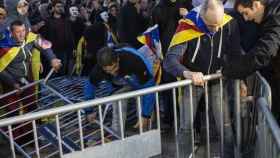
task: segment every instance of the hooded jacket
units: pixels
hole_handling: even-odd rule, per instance
[[[17,7],[19,0],[4,0],[4,5],[5,9],[7,12],[8,13],[4,23],[4,28],[0,28],[0,32],[1,31],[6,28],[10,26],[11,23],[16,20],[19,20],[23,22],[27,28],[31,28],[31,24],[30,23],[27,15],[24,16],[19,14],[17,11]]]
[[[146,88],[150,87],[155,86],[155,83],[152,72],[152,66],[150,62],[139,52],[133,48],[129,47],[121,47],[113,50],[118,53],[119,59],[119,68],[118,75],[115,77],[110,75],[103,71],[103,69],[97,64],[92,71],[89,76],[89,80],[84,88],[84,93],[86,100],[95,98],[97,87],[101,82],[106,81],[110,82],[115,89],[119,89],[125,86],[128,86],[135,90]],[[154,94],[148,94],[143,96],[141,101],[142,105],[142,117],[150,117],[152,113],[155,102],[155,98]],[[87,113],[91,113],[93,109],[90,108],[85,109]]]
[[[222,68],[224,64],[223,59],[225,55],[230,54],[240,54],[241,52],[239,30],[238,26],[235,20],[230,20],[221,27],[218,32],[212,33],[206,33],[207,29],[205,25],[203,25],[196,23],[192,24],[191,26],[186,28],[195,28],[194,30],[190,29],[188,33],[188,29],[181,32],[176,32],[171,42],[171,44],[166,57],[164,61],[164,69],[175,77],[183,77],[183,71],[194,72],[201,72],[205,75],[215,73]],[[176,30],[179,30],[185,24],[180,24]],[[230,16],[224,15],[224,19],[231,19]],[[186,16],[190,15],[190,20],[192,12],[191,12]],[[199,25],[205,27],[198,27]]]
[[[39,67],[38,62],[40,65],[40,53],[34,48],[37,48],[42,51],[42,52],[49,61],[56,57],[55,56],[50,48],[48,49],[43,49],[37,44],[38,35],[29,32],[26,37],[25,43],[21,45],[17,45],[6,47],[1,47],[0,50],[1,54],[0,61],[0,81],[4,82],[6,86],[10,86],[11,87],[16,83],[21,82],[22,78],[30,79],[29,80],[29,81],[38,79]]]

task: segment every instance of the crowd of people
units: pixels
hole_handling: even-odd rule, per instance
[[[204,92],[204,75],[220,72],[225,76],[224,92],[224,103],[228,103],[227,81],[231,79],[245,79],[257,70],[268,80],[272,89],[272,111],[278,118],[280,110],[277,105],[280,93],[279,73],[280,29],[280,3],[276,0],[227,0],[223,1],[217,0],[155,0],[4,0],[3,5],[0,9],[0,80],[3,84],[2,93],[17,89],[26,84],[43,77],[53,68],[57,71],[56,76],[77,74],[90,77],[84,89],[85,99],[93,99],[99,83],[105,80],[110,82],[113,88],[111,94],[115,94],[154,86],[158,84],[173,82],[179,78],[192,80],[195,86],[193,90],[194,102],[194,115]],[[138,49],[144,45],[136,38],[141,35],[149,28],[156,24],[158,25],[162,56],[156,56],[159,61],[160,79],[156,79],[155,64],[144,57]],[[230,109],[230,104],[225,104],[223,109],[224,113],[225,157],[230,157],[234,155],[232,150],[233,140],[233,132],[231,124]],[[189,91],[187,87],[183,92],[183,103],[180,107],[180,130],[189,133],[191,128]],[[141,97],[142,108],[143,126],[147,128],[154,109],[155,99],[154,93]],[[172,92],[166,91],[161,93],[164,112],[163,122],[172,126]],[[210,102],[214,113],[220,111],[219,88],[219,82],[209,82]],[[112,130],[120,132],[119,119],[117,106],[113,106]],[[96,119],[95,109],[85,109],[89,120]],[[242,82],[242,89],[246,92],[246,82]],[[126,112],[127,106],[124,100],[122,110]],[[220,120],[220,115],[214,115],[216,122]],[[151,51],[156,51],[148,45]]]

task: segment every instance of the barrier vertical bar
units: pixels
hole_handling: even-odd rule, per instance
[[[13,158],[16,158],[15,150],[13,136],[12,129],[12,125],[10,125],[8,126],[9,136],[10,146]]]
[[[118,102],[118,111],[119,115],[120,119],[119,117],[121,132],[121,139],[124,140],[124,131],[123,118],[122,107],[122,103],[120,99]]]
[[[82,125],[81,114],[81,110],[79,110],[77,111],[78,117],[79,129],[80,143],[82,152],[84,150],[84,146],[83,131]]]
[[[224,122],[223,107],[223,80],[221,77],[220,82],[220,111],[221,109],[220,114],[220,127],[221,143],[220,147],[221,149],[220,148],[221,152],[221,157],[224,157]]]
[[[61,135],[59,121],[59,116],[57,115],[55,115],[56,121],[57,136],[58,142],[59,152],[60,158],[64,157],[63,156],[63,152],[62,145]]]
[[[156,113],[157,117],[157,129],[160,130],[160,115],[159,102],[159,95],[157,91],[156,94],[156,111],[157,115]]]
[[[272,158],[277,158],[277,151],[276,146],[273,142],[272,147]]]
[[[269,140],[268,144],[269,142],[268,148],[269,146],[269,152],[268,153],[270,154],[269,157],[273,157],[273,146],[272,135],[270,131],[268,135]]]
[[[175,132],[175,135],[178,135],[178,130],[177,115],[177,110],[176,106],[177,108],[176,95],[176,88],[174,88],[172,89],[173,99],[173,105],[174,119],[174,126],[175,130],[174,128]]]
[[[103,146],[105,144],[104,133],[103,121],[102,117],[103,119],[102,114],[102,110],[101,105],[98,106],[99,114],[100,127],[101,133],[101,141]]]
[[[39,146],[37,133],[36,120],[33,120],[32,123],[33,128],[34,138],[35,145],[37,158],[40,158],[40,155]]]
[[[263,131],[263,135],[264,145],[264,155],[267,156],[267,145],[268,147],[267,142],[267,135],[266,122],[264,114],[262,114],[261,117]]]
[[[137,98],[137,102],[138,116],[139,129],[140,135],[143,133],[143,129],[142,114],[141,102],[141,98],[139,95]]]
[[[207,158],[210,158],[210,136],[209,121],[209,101],[208,86],[208,82],[205,82],[205,101],[206,109],[205,107],[206,117],[206,131],[207,147]]]
[[[236,111],[235,109],[236,125],[236,139],[237,139],[236,141],[237,145],[236,149],[236,154],[237,158],[241,157],[240,156],[241,142],[241,115],[240,98],[240,80],[235,80],[234,86],[235,96],[234,94],[235,98],[235,103]]]
[[[193,85],[189,85],[190,102],[190,112],[191,128],[191,139],[192,143],[191,141],[192,145],[192,158],[195,158],[195,151],[194,147],[195,149],[194,142],[194,117],[193,110],[194,112],[193,107],[194,107],[193,102]]]

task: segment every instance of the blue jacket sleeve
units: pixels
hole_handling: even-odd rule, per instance
[[[147,94],[142,97],[142,116],[146,118],[150,118],[152,113],[154,109],[155,103],[156,102],[155,93],[150,93],[152,94]],[[152,87],[156,85],[154,79],[152,78],[144,84],[141,88],[145,88]]]
[[[152,78],[149,80],[139,88],[143,89],[141,88],[147,88],[155,86],[156,84],[153,78]]]
[[[87,80],[84,87],[83,92],[85,97],[85,101],[86,100],[94,99],[95,97],[96,87],[88,80]],[[86,114],[92,113],[94,110],[94,109],[90,107],[90,108],[83,109],[85,110]]]
[[[151,115],[153,111],[155,103],[155,94],[153,93],[149,94],[147,94],[142,97],[141,96],[142,108],[142,116],[146,118],[149,118]],[[140,84],[139,81],[139,79],[135,76],[137,75],[133,75],[129,76],[126,76],[125,78],[127,82],[134,90],[146,88],[152,87],[156,85],[156,84],[153,78],[151,78],[146,82],[144,84]]]
[[[151,78],[146,82],[144,84],[140,84],[140,82],[136,75],[131,75],[129,76],[125,76],[125,79],[128,84],[133,87],[134,90],[146,88],[150,87],[155,86],[155,82],[153,78]]]

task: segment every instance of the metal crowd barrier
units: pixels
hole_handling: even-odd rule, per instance
[[[234,120],[235,118],[236,134],[236,153],[237,157],[258,157],[262,154],[256,154],[262,151],[258,149],[258,146],[266,143],[264,142],[259,142],[263,140],[261,139],[265,133],[260,133],[259,126],[262,126],[262,122],[259,121],[260,117],[264,115],[263,111],[259,108],[256,101],[260,98],[265,99],[267,103],[265,108],[270,109],[271,107],[271,90],[269,85],[265,79],[261,76],[259,72],[256,73],[248,77],[245,82],[247,81],[248,96],[244,97],[240,97],[239,89],[240,87],[240,81],[235,81],[234,86],[235,95],[234,93],[235,103],[235,112],[234,110],[235,115]],[[261,156],[261,158],[267,158],[262,156]],[[269,129],[272,131],[275,129]],[[270,127],[265,127],[268,128]]]
[[[280,129],[278,124],[273,116],[270,111],[268,101],[264,98],[262,97],[257,100],[257,107],[259,112],[258,125],[256,129],[257,130],[257,134],[256,147],[256,151],[254,157],[255,158],[279,158],[280,156]]]
[[[193,99],[192,92],[193,86],[191,80],[185,80],[153,87],[106,97],[98,98],[93,100],[75,103],[68,98],[62,95],[58,90],[64,87],[59,87],[57,91],[42,81],[38,81],[32,85],[43,82],[47,90],[52,92],[51,96],[63,101],[65,106],[55,107],[18,116],[0,120],[0,126],[4,134],[9,140],[13,158],[17,157],[16,151],[23,152],[25,157],[61,157],[71,158],[74,157],[88,157],[95,158],[108,157],[112,158],[116,157],[129,158],[146,158],[160,155],[165,152],[161,148],[161,139],[159,93],[168,90],[172,90],[174,117],[174,132],[176,139],[180,132],[179,130],[177,109],[178,89],[188,86],[190,94],[191,120],[191,144],[187,144],[191,147],[191,152],[183,157],[204,157],[210,158],[214,147],[210,139],[210,122],[209,115],[210,103],[209,105],[208,83],[218,79],[221,95],[223,91],[223,80],[221,74],[214,74],[205,77],[206,82],[204,87],[205,97],[206,137],[206,147],[205,154],[201,156],[196,149],[193,110]],[[263,148],[259,151],[270,155],[270,149],[278,155],[279,134],[277,126],[268,110],[269,106],[262,101],[258,101],[258,115],[256,115],[256,108],[250,111],[252,115],[251,119],[254,123],[247,134],[252,134],[252,139],[244,141],[244,133],[242,126],[249,124],[250,120],[244,123],[243,117],[243,104],[239,92],[239,81],[236,81],[234,90],[235,98],[236,157],[241,157],[243,152],[241,149],[244,143],[251,144],[255,147],[259,144],[275,144],[270,148]],[[141,96],[155,92],[156,101],[154,126],[148,129],[144,129],[141,117]],[[14,126],[23,124],[26,122],[32,123],[32,130],[28,132],[33,135],[33,140],[26,145],[34,149],[28,155],[23,147],[17,144],[16,139],[13,135]],[[124,124],[122,106],[122,100],[131,99],[136,100],[136,105],[130,105],[136,108],[137,119],[140,123],[137,131],[132,131]],[[251,91],[252,99],[248,98],[249,102],[261,97],[265,98],[268,103],[271,99],[271,93],[268,85],[258,73],[256,76],[258,82],[252,86]],[[110,106],[117,106],[119,110],[120,134],[118,134],[110,128],[110,121],[104,119],[109,105],[114,102],[118,102]],[[89,107],[93,107],[97,109],[96,121],[93,125],[87,121],[84,109]],[[219,157],[223,157],[224,139],[223,119],[221,119],[220,124],[221,129],[218,129],[220,134],[219,147],[220,154],[214,156]],[[40,131],[42,126],[47,128],[51,136],[52,143],[45,143],[44,133]],[[88,135],[95,135],[100,141],[91,146],[86,143]],[[44,118],[52,118],[52,127],[50,128],[41,121]],[[51,145],[54,145],[48,150],[56,151],[47,154],[42,150]],[[223,118],[223,103],[221,106],[219,115]],[[267,158],[267,155],[255,154],[255,157]],[[8,95],[7,94],[0,96],[0,100]],[[176,153],[174,157],[180,157],[180,154]],[[221,104],[223,102],[223,95],[220,98]],[[268,139],[261,139],[264,134]],[[68,136],[75,133],[71,138]],[[87,130],[94,127],[94,130]],[[257,88],[253,87],[258,84]],[[183,142],[186,140],[178,140]]]
[[[192,83],[189,79],[168,84],[145,89],[135,91],[106,97],[78,103],[75,104],[70,100],[66,98],[56,91],[50,88],[57,95],[67,101],[70,105],[58,107],[54,108],[22,115],[10,118],[5,118],[0,121],[0,127],[8,127],[6,132],[9,138],[13,157],[16,157],[15,139],[13,135],[13,125],[17,124],[21,124],[28,121],[32,123],[32,132],[34,136],[34,140],[33,141],[37,157],[43,157],[41,151],[41,140],[38,135],[38,130],[42,123],[39,120],[46,117],[54,117],[55,125],[52,130],[53,138],[58,140],[54,143],[59,148],[58,152],[60,157],[117,157],[130,158],[132,157],[139,158],[155,156],[161,154],[160,124],[159,103],[159,92],[172,89],[174,100],[173,108],[176,109],[177,105],[176,98],[177,98],[176,89],[182,87],[189,86],[191,91]],[[127,134],[123,122],[123,117],[120,117],[121,134],[111,142],[107,142],[105,134],[106,130],[103,118],[103,110],[107,103],[118,102],[117,106],[121,109],[123,99],[134,98],[136,99],[137,117],[140,125],[137,132]],[[98,109],[97,121],[99,122],[98,127],[100,131],[101,145],[94,147],[88,147],[85,143],[85,133],[86,131],[83,125],[83,119],[85,115],[82,110],[89,107],[94,107]],[[155,123],[156,125],[149,129],[143,129],[143,125],[141,117],[141,96],[150,93],[155,93],[156,101],[155,109],[156,119]],[[63,129],[63,124],[69,123],[74,125],[75,121],[78,126],[75,126],[78,131],[78,141],[69,143],[64,132],[68,129]],[[221,74],[215,74],[213,75],[205,76],[206,83],[205,86],[206,91],[205,96],[208,96],[207,86],[208,81],[212,80],[219,79],[222,87]],[[174,110],[174,115],[175,135],[178,135],[177,111]],[[210,157],[210,146],[209,129],[207,135],[207,156]],[[64,115],[70,114],[70,121],[64,121]],[[207,122],[206,123],[208,128],[210,126],[209,121],[208,111],[206,111]],[[194,141],[192,141],[193,157],[195,156],[194,145]],[[119,109],[119,115],[122,116],[123,111]],[[192,130],[192,140],[194,140],[194,130]],[[113,133],[108,127],[107,129],[109,133]],[[46,156],[49,157],[55,156],[54,154]],[[68,149],[75,145],[76,148]],[[208,101],[205,107],[209,107]],[[221,134],[221,138],[223,138],[223,134]],[[71,118],[75,116],[76,119]]]
[[[83,100],[84,99],[82,90],[86,80],[85,78],[70,77],[72,78],[59,77],[48,80],[53,72],[52,70],[44,80],[40,80],[22,87],[21,86],[22,93],[28,93],[27,95],[17,94],[17,91],[13,91],[0,96],[0,103],[1,101],[0,110],[1,112],[0,117],[1,119],[13,117],[16,115],[28,114],[61,106],[67,106]],[[57,156],[59,152],[57,144],[55,118],[49,117],[45,117],[38,120],[37,133],[38,140],[40,143],[39,151],[44,153],[44,157],[53,157]],[[13,126],[12,131],[14,134],[14,140],[15,150],[23,156],[27,158],[33,157],[36,155],[35,144],[35,140],[33,137],[32,121],[28,121]],[[74,151],[80,148],[77,144],[80,140],[78,139],[79,131],[77,128],[78,124],[78,115],[74,115],[77,113],[69,112],[70,113],[65,113],[59,116],[63,140],[63,150],[66,152]],[[97,121],[92,124],[87,121],[84,114],[81,117],[81,126],[85,129],[86,133],[84,137],[84,141],[91,146],[97,145],[101,143],[101,139],[99,135],[100,131],[101,130],[96,127],[101,123]],[[106,141],[110,141],[119,138],[117,135],[108,128],[108,120],[104,125]],[[97,89],[97,96],[101,97],[105,95],[104,89],[107,89],[102,82]],[[7,128],[1,128],[0,133],[7,139],[9,139],[9,132]],[[37,91],[32,91],[33,87],[37,87]],[[9,108],[12,104],[15,108],[11,109]],[[13,97],[13,101],[9,99]],[[15,98],[12,96],[18,96],[19,96]],[[25,139],[24,142],[20,140]],[[106,119],[104,114],[104,120]]]
[[[271,90],[269,85],[263,77],[258,73],[257,72],[257,77],[261,84],[258,84],[257,91],[254,92],[255,96],[255,101],[253,105],[255,109],[255,133],[251,135],[255,135],[254,144],[254,152],[252,156],[252,157],[257,158],[279,158],[280,156],[280,130],[279,125],[276,121],[270,110],[271,110],[271,103],[272,105],[271,98],[272,100]]]

